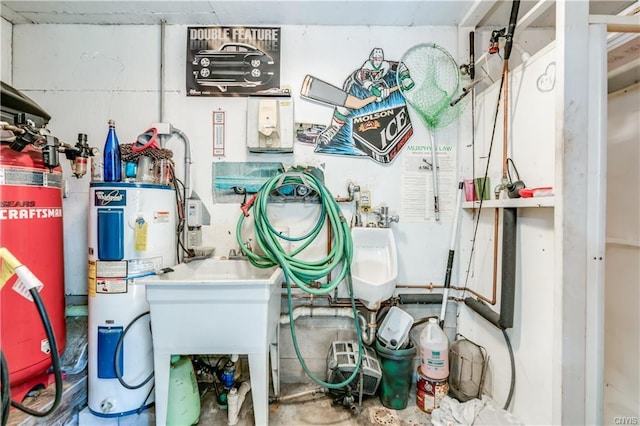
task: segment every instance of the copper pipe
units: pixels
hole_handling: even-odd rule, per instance
[[[396,285],[397,290],[398,289],[425,289],[430,290],[438,288],[444,288],[444,285],[435,285],[432,283],[428,283],[430,284],[406,285]],[[455,287],[450,287],[453,288]]]
[[[508,114],[508,76],[509,72],[508,61],[504,61],[503,66],[503,73],[502,77],[504,94],[503,129],[503,150],[502,173],[502,181],[499,187],[502,192],[505,188],[504,185],[508,179]],[[491,299],[473,290],[465,288],[450,287],[459,290],[468,291],[480,299],[494,306],[497,301],[498,249],[499,225],[500,209],[495,207],[494,222],[494,240],[493,261],[492,284],[492,295]],[[471,259],[469,263],[469,268],[471,268]],[[490,166],[487,161],[487,168]],[[497,119],[497,111],[496,116]]]
[[[505,191],[505,185],[508,178],[508,122],[509,110],[508,103],[509,95],[508,91],[509,85],[509,70],[508,61],[504,61],[503,72],[504,85],[503,106],[503,152],[502,175],[502,182],[501,191]],[[494,208],[494,233],[493,256],[492,289],[492,299],[488,300],[487,298],[478,296],[479,298],[492,305],[495,305],[497,300],[498,262],[500,208]]]
[[[502,182],[501,191],[505,191],[505,185],[508,178],[508,121],[509,111],[508,106],[509,70],[508,61],[504,61],[503,72],[504,85],[503,106],[503,152],[502,175]],[[495,305],[497,301],[498,262],[500,208],[494,208],[494,233],[493,256],[492,289],[492,299],[490,300],[483,296],[473,293],[485,302]]]
[[[503,156],[502,173],[503,185],[507,182],[508,176],[508,118],[509,108],[508,104],[509,94],[508,90],[509,86],[509,68],[508,61],[504,61],[503,71],[504,77],[504,97],[503,126]],[[503,186],[501,190],[506,190]]]

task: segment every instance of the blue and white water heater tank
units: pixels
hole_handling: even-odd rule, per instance
[[[144,285],[136,285],[136,279],[177,263],[176,254],[176,229],[177,213],[174,187],[151,184],[108,182],[92,182],[90,186],[90,203],[88,241],[88,307],[89,311],[88,352],[88,407],[94,415],[102,417],[117,417],[135,413],[138,409],[147,407],[153,403],[153,351],[149,317]]]

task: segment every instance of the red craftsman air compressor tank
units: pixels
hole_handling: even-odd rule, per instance
[[[66,335],[65,322],[64,266],[63,258],[62,173],[60,166],[50,169],[44,165],[42,151],[29,145],[19,152],[2,143],[0,147],[0,247],[6,248],[44,284],[40,294],[52,325],[60,355],[64,351]],[[26,392],[38,385],[50,385],[48,370],[51,365],[50,345],[35,304],[25,296],[19,293],[16,284],[18,276],[14,275],[3,285],[0,296],[0,346],[6,358],[10,376],[11,396],[14,401],[22,401]]]

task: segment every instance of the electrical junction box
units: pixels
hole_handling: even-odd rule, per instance
[[[247,127],[247,147],[250,152],[261,153],[293,153],[294,128],[293,99],[289,97],[259,96],[250,96],[248,100]]]
[[[171,135],[171,124],[169,123],[153,123],[151,127],[157,129],[158,135]]]
[[[360,195],[360,211],[364,213],[369,213],[371,210],[372,205],[371,202],[371,194],[369,190],[361,190]]]
[[[210,225],[210,216],[208,211],[205,207],[202,201],[198,199],[187,199],[187,225],[189,228],[196,227],[200,227],[203,225]]]

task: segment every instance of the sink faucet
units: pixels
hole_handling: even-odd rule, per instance
[[[392,222],[399,223],[399,215],[389,215],[389,210],[388,206],[382,206],[378,209],[374,210],[374,212],[378,217],[377,226],[381,228],[388,228]]]
[[[232,248],[229,252],[228,257],[229,260],[246,260],[249,256],[239,247],[237,250]],[[247,251],[252,251],[252,248],[249,240],[244,245]]]

